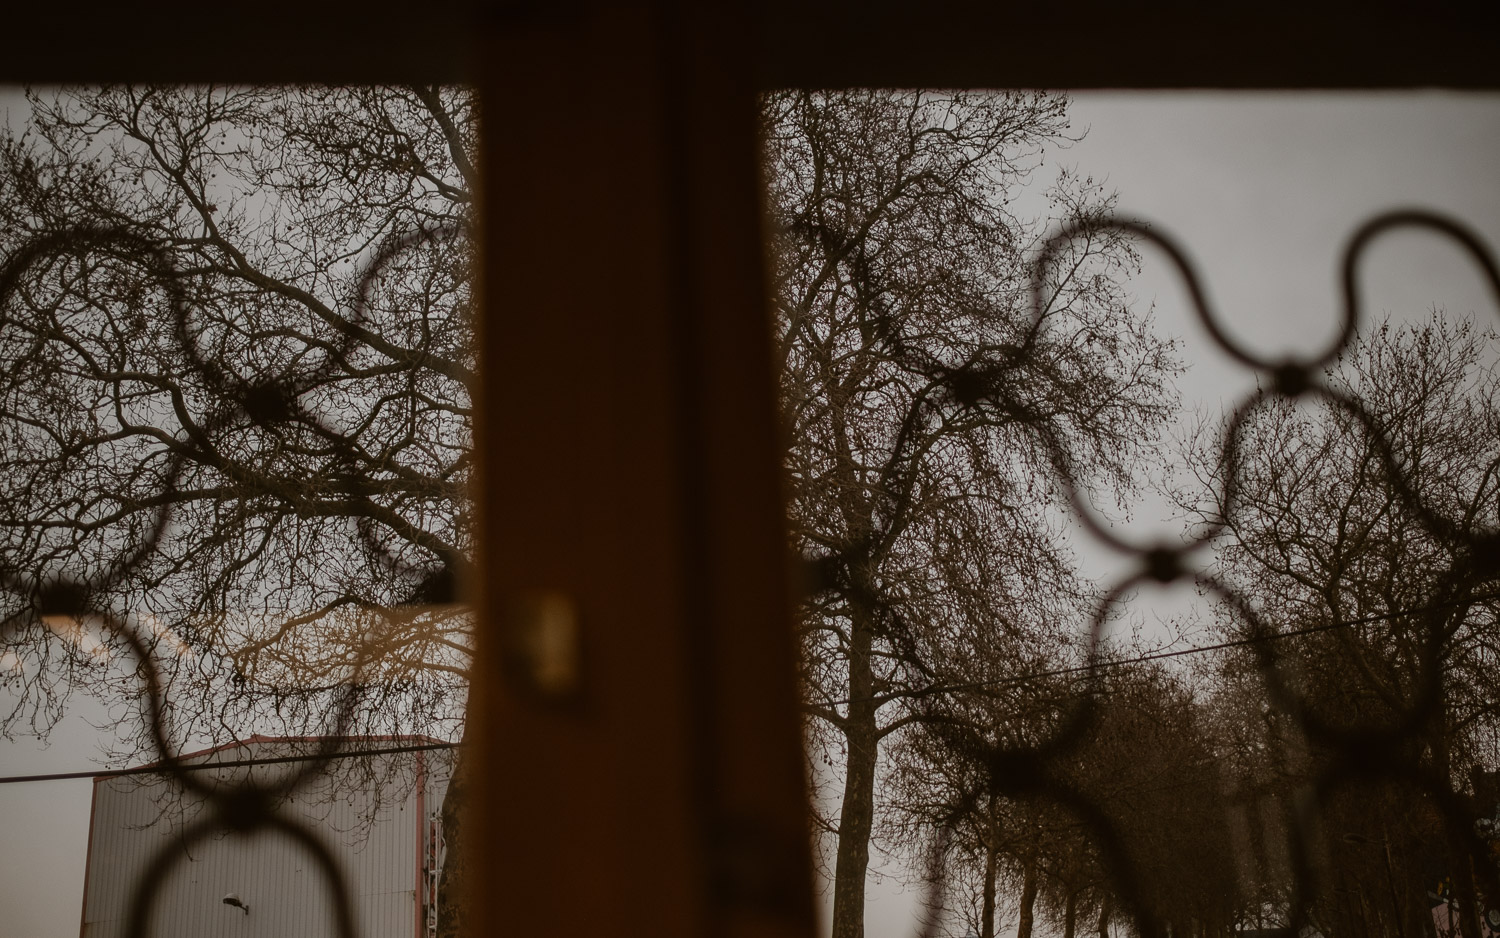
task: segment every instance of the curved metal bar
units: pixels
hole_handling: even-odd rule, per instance
[[[165,290],[175,315],[185,304],[184,294],[170,254],[158,243],[126,228],[83,226],[32,237],[0,266],[0,317],[3,313],[26,271],[42,261],[67,255],[78,256],[115,247],[127,247],[137,262],[144,256],[146,269]],[[47,606],[57,604],[59,614],[79,613],[86,609],[93,594],[107,589],[136,569],[156,549],[170,519],[171,503],[164,503],[159,509],[147,535],[125,549],[104,575],[86,580],[71,579],[58,574],[50,576],[40,573],[29,579],[7,565],[0,565],[0,587],[32,597],[38,616],[53,613]],[[186,457],[179,451],[168,459],[168,479],[180,472]],[[7,320],[0,318],[0,328]]]
[[[1290,363],[1266,358],[1244,347],[1223,329],[1202,285],[1202,280],[1188,253],[1175,239],[1142,219],[1079,219],[1067,223],[1047,239],[1032,266],[1029,344],[1040,329],[1046,316],[1045,277],[1053,261],[1065,245],[1080,237],[1103,231],[1118,231],[1149,242],[1166,254],[1187,289],[1193,313],[1219,347],[1238,362],[1252,369],[1270,372],[1290,365],[1306,369],[1315,369],[1333,360],[1352,338],[1357,327],[1356,312],[1353,308],[1346,309],[1338,339],[1322,352]]]
[[[1065,446],[1058,440],[1050,427],[1044,425],[1036,428],[1036,432],[1042,437],[1054,471],[1065,493],[1074,518],[1098,541],[1121,553],[1139,555],[1147,559],[1160,556],[1166,551],[1182,561],[1189,555],[1197,552],[1221,534],[1227,522],[1222,519],[1206,526],[1192,536],[1175,545],[1157,539],[1136,541],[1112,529],[1101,520],[1076,482],[1077,477],[1071,468],[1070,457]]]
[[[1256,626],[1254,636],[1266,638],[1256,646],[1270,688],[1279,705],[1295,714],[1304,731],[1322,743],[1360,748],[1387,745],[1411,736],[1430,718],[1440,704],[1441,686],[1435,671],[1439,652],[1432,642],[1439,640],[1440,627],[1435,620],[1436,607],[1424,614],[1428,639],[1424,652],[1424,680],[1414,689],[1415,697],[1394,723],[1382,728],[1350,730],[1325,721],[1296,691],[1277,665],[1276,633],[1263,625],[1258,615],[1233,591],[1221,584],[1219,589],[1227,604]],[[1457,530],[1456,526],[1431,512],[1412,488],[1382,432],[1359,401],[1343,393],[1319,384],[1303,392],[1341,409],[1364,426],[1388,474],[1399,501],[1436,537],[1458,541],[1474,536]],[[1245,425],[1255,410],[1280,393],[1260,391],[1237,407],[1229,419],[1224,445],[1223,514],[1226,520],[1238,510],[1238,454]],[[1456,578],[1461,571],[1451,570],[1445,580]]]
[[[183,831],[180,837],[168,841],[158,849],[138,880],[139,885],[133,892],[127,912],[125,934],[127,938],[147,938],[157,897],[171,870],[188,855],[187,849],[215,833],[218,827],[213,816],[200,819]]]
[[[333,897],[334,902],[335,920],[339,938],[356,938],[356,931],[348,884],[343,868],[329,851],[326,845],[306,828],[279,815],[275,815],[266,822],[268,826],[278,829],[308,849],[323,874],[326,885]]]
[[[327,846],[306,828],[280,815],[267,803],[251,818],[221,810],[196,821],[179,836],[163,844],[156,852],[138,880],[140,884],[133,892],[127,914],[125,935],[129,938],[147,938],[158,894],[172,869],[188,855],[187,848],[227,829],[244,836],[269,828],[285,835],[308,850],[320,871],[330,894],[339,938],[357,938],[347,879],[341,866],[328,850]]]
[[[1380,236],[1401,228],[1425,229],[1446,237],[1464,249],[1478,266],[1492,292],[1496,305],[1496,314],[1500,317],[1500,267],[1484,239],[1469,227],[1450,217],[1429,210],[1417,208],[1401,208],[1382,213],[1365,222],[1351,235],[1344,252],[1341,267],[1341,281],[1346,323],[1355,323],[1359,318],[1362,304],[1358,284],[1358,268],[1366,249]]]

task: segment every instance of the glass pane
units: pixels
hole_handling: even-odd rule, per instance
[[[9,124],[0,143],[0,518],[0,710],[6,775],[82,772],[85,778],[0,786],[11,828],[1,901],[21,933],[71,932],[80,906],[85,934],[122,934],[147,895],[157,929],[217,930],[242,915],[282,933],[315,921],[328,933],[451,934],[457,916],[445,913],[458,799],[447,797],[464,728],[473,621],[464,597],[472,551],[473,201],[478,111],[474,92],[460,87],[117,87],[5,89],[0,104]],[[90,767],[153,771],[89,780]]]
[[[1175,933],[1422,934],[1500,902],[1495,865],[1500,756],[1492,686],[1497,642],[1496,533],[1500,520],[1500,281],[1492,260],[1500,235],[1500,197],[1486,156],[1500,139],[1500,97],[1456,94],[964,93],[779,91],[763,98],[766,178],[792,541],[809,574],[799,611],[815,836],[829,929],[834,935],[988,934]],[[1344,294],[1343,261],[1361,230],[1354,272],[1356,309]]]

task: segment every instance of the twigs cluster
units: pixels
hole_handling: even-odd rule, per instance
[[[341,339],[317,364],[250,381],[238,376],[198,346],[184,275],[165,246],[129,228],[81,227],[35,237],[8,257],[0,271],[0,310],[7,309],[29,269],[63,256],[82,258],[103,254],[135,263],[142,275],[165,293],[177,342],[218,405],[203,421],[190,425],[175,447],[161,482],[166,493],[187,485],[190,468],[216,452],[211,441],[223,431],[251,422],[259,427],[294,426],[313,432],[334,454],[331,464],[349,467],[336,474],[341,491],[341,513],[357,518],[361,547],[395,578],[424,578],[419,586],[424,602],[451,602],[466,559],[434,538],[430,548],[444,566],[437,574],[414,567],[379,536],[381,524],[414,531],[413,542],[422,544],[421,532],[380,503],[380,484],[353,469],[361,463],[354,440],[300,403],[303,393],[323,382],[336,363],[347,361],[356,346],[375,341],[367,327],[369,298],[375,282],[401,253],[466,236],[455,224],[440,224],[388,239],[360,276],[358,299],[338,329]],[[49,620],[66,619],[81,629],[84,622],[128,647],[144,694],[149,734],[159,757],[153,769],[200,798],[212,809],[159,849],[141,875],[129,909],[127,936],[141,938],[148,933],[157,893],[171,871],[193,845],[226,829],[243,834],[273,830],[291,838],[309,850],[332,896],[339,935],[350,938],[355,934],[349,893],[342,868],[310,827],[279,812],[276,805],[323,774],[338,755],[366,694],[364,678],[393,641],[378,625],[366,633],[349,665],[349,676],[334,687],[324,735],[296,767],[260,781],[250,775],[227,785],[222,777],[204,778],[181,756],[173,742],[158,645],[101,600],[148,563],[172,521],[173,500],[162,498],[146,535],[123,547],[117,559],[93,576],[68,576],[45,569],[21,569],[21,565],[0,557],[0,589],[31,599],[27,610],[0,623],[6,631]],[[254,478],[236,478],[231,463],[220,461],[233,481],[254,486]],[[391,615],[375,619],[390,625]]]

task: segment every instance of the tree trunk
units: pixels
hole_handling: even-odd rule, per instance
[[[1101,897],[1101,902],[1098,921],[1098,934],[1099,938],[1109,938],[1109,922],[1112,912],[1112,903],[1110,894],[1106,893]]]
[[[847,746],[846,773],[840,817],[835,873],[832,938],[864,938],[865,887],[873,822],[873,793],[877,764],[878,730],[870,657],[873,635],[869,626],[856,614],[851,627],[849,662],[849,702],[844,734]]]
[[[1035,902],[1038,890],[1038,879],[1037,862],[1034,855],[1028,855],[1024,866],[1022,891],[1020,899],[1017,938],[1032,938]]]
[[[986,862],[984,875],[981,938],[995,938],[994,929],[996,892],[997,854],[994,842],[993,817],[992,815],[990,837],[985,845],[985,856]]]
[[[461,938],[468,933],[464,917],[467,884],[466,875],[469,864],[463,838],[463,823],[468,793],[468,764],[461,747],[453,751],[454,759],[453,770],[441,810],[442,835],[445,843],[445,853],[438,885],[437,906],[437,938]]]
[[[1070,889],[1067,894],[1064,912],[1064,921],[1063,938],[1075,938],[1078,894],[1077,890]]]

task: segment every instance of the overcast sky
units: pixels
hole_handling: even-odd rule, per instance
[[[1500,190],[1495,169],[1500,143],[1500,95],[1458,95],[1434,92],[1383,94],[1240,94],[1236,93],[1078,93],[1072,111],[1075,129],[1088,129],[1086,140],[1047,159],[1106,181],[1119,195],[1119,211],[1157,223],[1190,247],[1229,331],[1262,350],[1287,354],[1326,341],[1337,327],[1337,260],[1347,237],[1362,219],[1387,208],[1412,205],[1447,211],[1500,245]],[[87,781],[0,785],[0,814],[7,832],[0,844],[0,938],[73,938],[78,934],[91,785]],[[1419,318],[1434,303],[1457,315],[1473,311],[1500,322],[1474,271],[1457,253],[1428,235],[1390,237],[1371,252],[1365,267],[1372,314]],[[1181,294],[1154,259],[1133,286],[1141,309],[1155,302],[1162,330],[1183,337],[1191,371],[1181,384],[1191,406],[1227,405],[1253,385],[1253,377],[1207,347],[1200,330],[1182,316]],[[96,736],[85,720],[100,718],[100,710],[83,705],[53,733],[50,749],[26,738],[0,745],[0,775],[93,769]],[[904,938],[913,932],[910,895],[888,879],[872,890],[869,938]],[[1117,568],[1108,555],[1079,546],[1091,570],[1106,578]],[[1148,505],[1138,513],[1146,523],[1159,514]],[[0,90],[0,115],[14,97]]]

